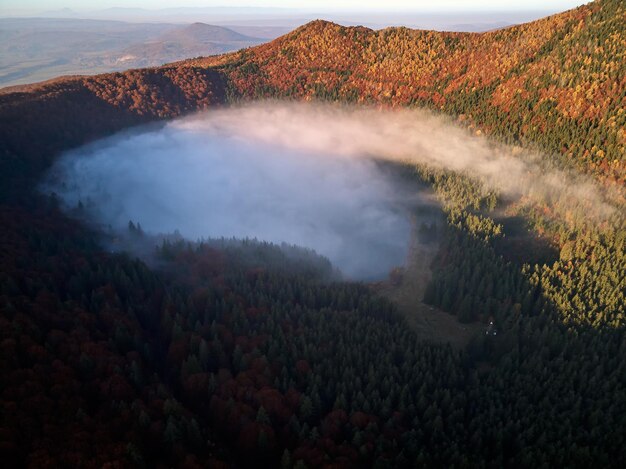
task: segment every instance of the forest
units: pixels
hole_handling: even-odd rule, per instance
[[[0,454],[7,467],[507,467],[626,467],[626,156],[626,7],[621,0],[598,1],[536,22],[482,34],[448,33],[391,28],[379,31],[316,21],[268,44],[235,53],[180,62],[162,67],[80,78],[65,78],[0,93]],[[329,262],[307,249],[252,240],[214,239],[192,242],[174,236],[155,239],[131,221],[123,240],[150,247],[150,260],[107,248],[111,236],[63,212],[57,197],[35,190],[44,172],[62,152],[140,124],[155,125],[182,114],[266,98],[429,108],[448,115],[474,135],[543,152],[551,165],[589,175],[604,190],[611,212],[598,222],[584,216],[589,207],[536,198],[512,199],[468,175],[415,164],[400,168],[404,178],[432,189],[444,222],[436,230],[437,248],[423,302],[464,324],[478,324],[481,332],[462,347],[426,340],[415,332],[393,302],[379,294],[373,284],[338,281]]]

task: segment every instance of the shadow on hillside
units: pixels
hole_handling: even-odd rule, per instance
[[[29,195],[42,174],[62,152],[85,144],[134,126],[171,118],[211,106],[223,104],[225,97],[225,79],[221,73],[209,69],[195,70],[159,68],[109,74],[86,78],[62,79],[18,92],[0,95],[0,200],[14,200]]]

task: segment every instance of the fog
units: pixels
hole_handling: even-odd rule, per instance
[[[383,278],[391,268],[404,263],[411,233],[409,212],[417,201],[402,184],[389,175],[373,158],[419,163],[465,173],[483,181],[486,189],[494,189],[504,195],[565,201],[569,207],[584,208],[587,217],[604,216],[612,209],[601,201],[594,184],[561,171],[544,169],[539,156],[494,144],[427,112],[412,110],[383,110],[311,104],[261,103],[215,110],[171,122],[163,126],[118,135],[65,154],[52,169],[45,188],[58,194],[69,210],[81,203],[91,220],[123,231],[131,220],[152,234],[178,232],[188,239],[219,237],[255,238],[278,243],[284,242],[311,248],[330,259],[349,279]]]
[[[261,103],[253,105],[210,113],[175,125],[226,133],[236,133],[239,137],[259,142],[272,142],[283,147],[316,153],[356,158],[371,157],[420,164],[464,173],[483,182],[485,190],[496,190],[501,194],[514,198],[527,197],[558,205],[557,210],[576,211],[578,216],[590,219],[604,219],[614,210],[606,203],[592,180],[574,172],[550,167],[545,156],[515,147],[500,145],[485,137],[476,137],[460,126],[450,122],[448,118],[424,110],[410,109],[383,110],[364,107],[342,107],[329,105]]]
[[[327,149],[323,152],[302,150],[248,138],[236,130],[217,130],[213,120],[203,120],[208,115],[191,120],[175,121],[161,128],[120,135],[67,154],[57,164],[50,179],[50,189],[60,195],[66,207],[71,209],[81,203],[92,221],[126,231],[129,220],[140,224],[143,230],[152,234],[177,232],[189,239],[224,237],[251,238],[278,243],[284,242],[311,248],[329,259],[347,278],[367,280],[385,278],[391,268],[404,263],[411,231],[408,210],[411,198],[381,167],[371,160],[342,157]]]

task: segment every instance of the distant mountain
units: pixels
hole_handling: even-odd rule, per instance
[[[179,42],[183,44],[209,44],[217,42],[249,42],[258,41],[258,39],[243,35],[225,27],[209,25],[204,23],[197,22],[190,25],[170,31],[161,36],[160,40],[164,41]]]
[[[227,28],[200,23],[194,24],[171,30],[152,40],[126,48],[118,53],[108,56],[110,63],[126,65],[130,67],[153,66],[190,57],[219,54],[256,45],[265,40],[244,35]]]
[[[169,62],[202,55],[218,54],[258,44],[266,40],[250,37],[226,28],[199,23],[191,25],[178,25],[158,23],[127,23],[119,21],[89,20],[62,18],[13,18],[0,20],[0,87],[42,80],[65,74],[92,74],[137,67],[156,66]],[[268,31],[271,38],[281,31],[276,32]]]

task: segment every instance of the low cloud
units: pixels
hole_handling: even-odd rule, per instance
[[[222,110],[182,122],[177,125],[226,133],[237,133],[240,137],[261,142],[270,142],[292,149],[352,157],[372,157],[423,164],[433,167],[465,173],[482,181],[486,189],[493,189],[504,195],[515,197],[526,196],[542,200],[570,211],[575,209],[580,216],[589,219],[604,219],[614,211],[604,200],[593,181],[584,176],[551,167],[547,163],[545,156],[515,147],[496,144],[491,140],[470,135],[467,130],[451,123],[448,119],[424,110],[407,109],[381,110],[372,108],[293,104],[261,104],[232,109]]]
[[[189,239],[213,237],[247,237],[306,246],[327,257],[350,278],[370,279],[383,277],[391,268],[404,262],[410,237],[409,208],[416,203],[402,185],[380,168],[373,158],[413,162],[466,173],[483,181],[486,187],[514,197],[529,196],[553,200],[566,200],[574,207],[586,207],[587,216],[604,216],[612,210],[603,203],[594,185],[560,171],[545,171],[536,155],[492,144],[430,113],[412,110],[383,110],[307,104],[262,103],[207,112],[134,133],[124,133],[63,155],[52,170],[45,187],[60,195],[68,209],[83,203],[93,221],[124,230],[130,220],[140,223],[144,230],[156,234],[177,231]]]
[[[82,204],[91,219],[97,223],[124,231],[130,220],[141,225],[146,232],[156,234],[178,231],[188,239],[219,237],[253,238],[279,243],[284,242],[311,248],[328,258],[349,278],[370,280],[385,277],[392,267],[404,264],[411,230],[408,211],[409,195],[398,187],[392,177],[372,160],[340,157],[328,150],[323,152],[294,148],[248,138],[242,133],[214,129],[212,122],[195,119],[173,122],[161,128],[119,135],[67,154],[53,168],[47,189],[57,193],[69,209]]]

